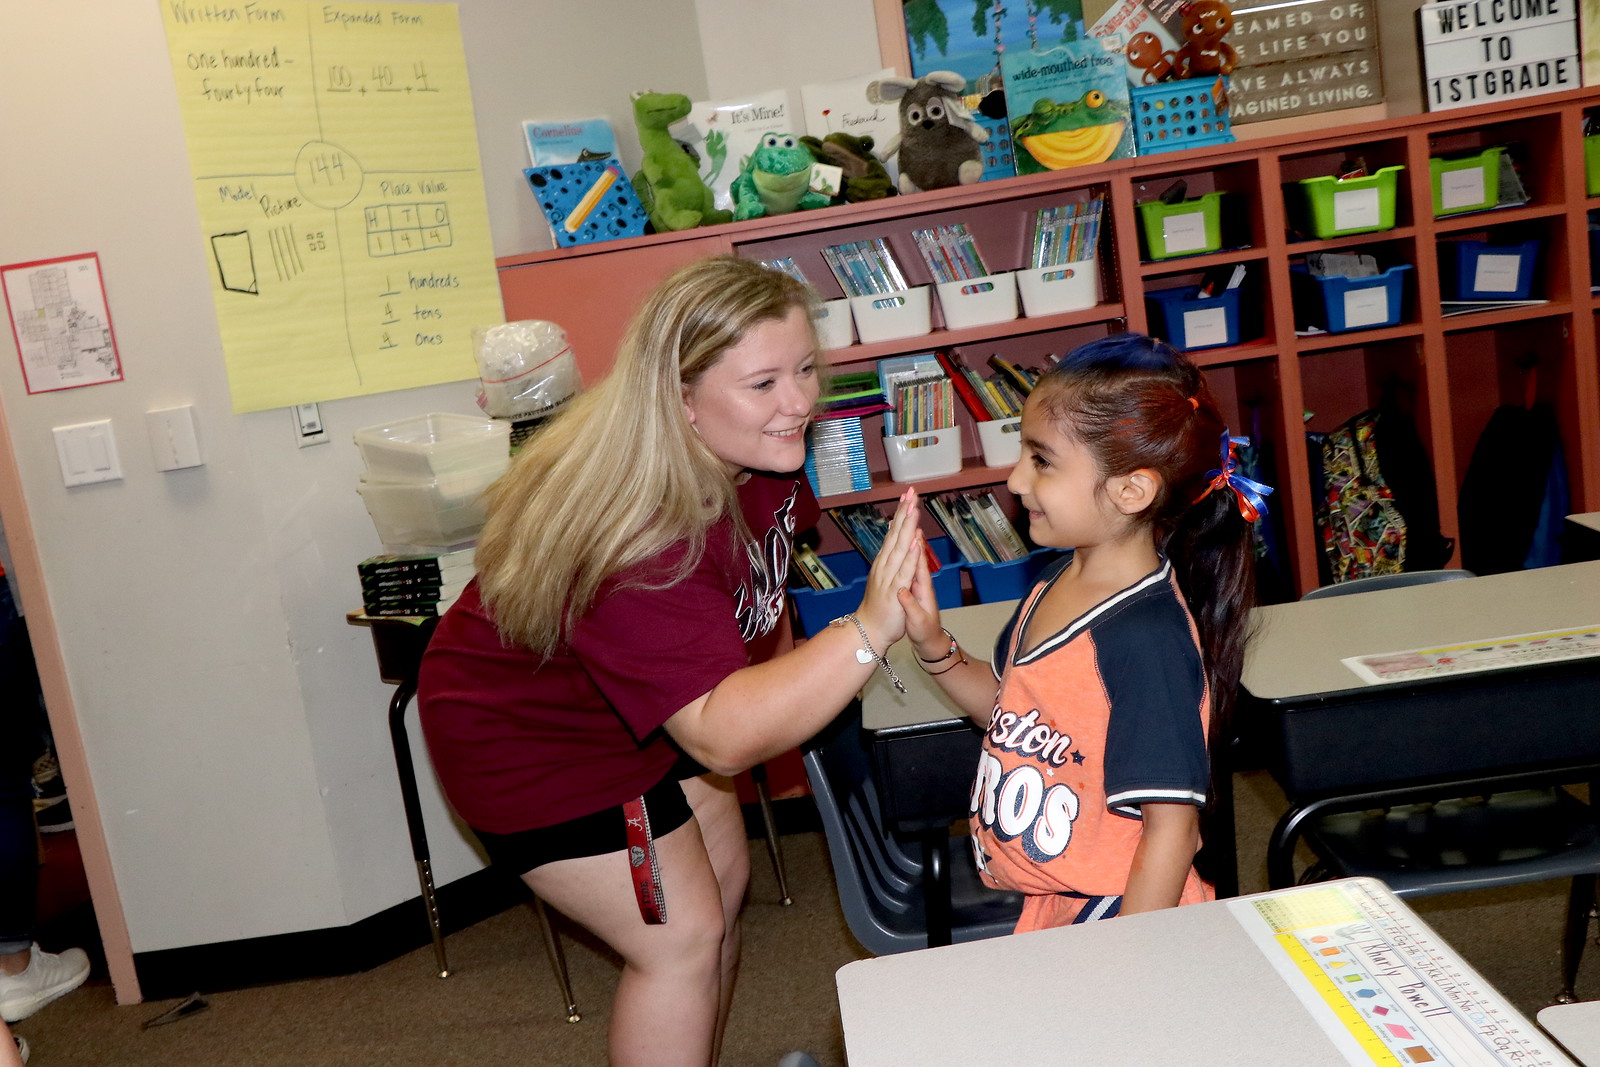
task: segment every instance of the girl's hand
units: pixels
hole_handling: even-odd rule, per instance
[[[948,640],[941,627],[939,609],[933,587],[927,552],[919,554],[915,575],[911,587],[900,592],[900,602],[905,618],[905,631],[919,657],[931,660],[943,655],[948,649]]]
[[[901,602],[901,592],[910,588],[916,576],[918,563],[925,550],[918,525],[920,506],[914,488],[908,488],[902,495],[882,547],[869,572],[865,593],[857,614],[875,643],[878,652],[882,653],[905,633],[905,612]]]

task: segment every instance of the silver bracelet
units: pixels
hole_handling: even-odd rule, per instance
[[[867,664],[875,660],[886,673],[897,690],[901,693],[906,693],[906,689],[885,657],[878,654],[874,649],[863,625],[854,612],[830,621],[830,625],[843,625],[847,620],[855,625],[864,647],[856,652],[857,662]]]

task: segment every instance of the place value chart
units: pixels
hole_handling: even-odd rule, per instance
[[[251,411],[477,377],[471,329],[504,321],[487,220],[473,111],[455,4],[308,3],[301,0],[166,0],[161,6],[187,139],[193,183],[235,411]]]
[[[1229,901],[1228,908],[1351,1064],[1400,1065],[1426,1064],[1455,1067],[1554,1067],[1572,1064],[1539,1029],[1524,1019],[1382,884],[1370,879],[1343,879],[1261,897],[1247,897]]]

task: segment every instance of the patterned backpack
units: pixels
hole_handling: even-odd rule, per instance
[[[1331,581],[1336,583],[1373,575],[1395,573],[1405,569],[1407,525],[1381,472],[1377,452],[1378,411],[1372,410],[1360,414],[1324,436],[1321,445],[1322,497],[1315,516]]]

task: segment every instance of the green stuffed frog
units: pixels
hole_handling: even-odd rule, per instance
[[[1035,102],[1030,112],[1015,123],[1015,140],[1024,151],[1017,155],[1018,173],[1025,174],[1102,162],[1112,158],[1122,139],[1129,117],[1126,103],[1109,98],[1100,90],[1090,90],[1081,99],[1060,103],[1042,98]]]
[[[797,136],[784,133],[768,133],[743,164],[731,187],[735,221],[825,206],[831,203],[831,197],[809,189],[813,157]]]

